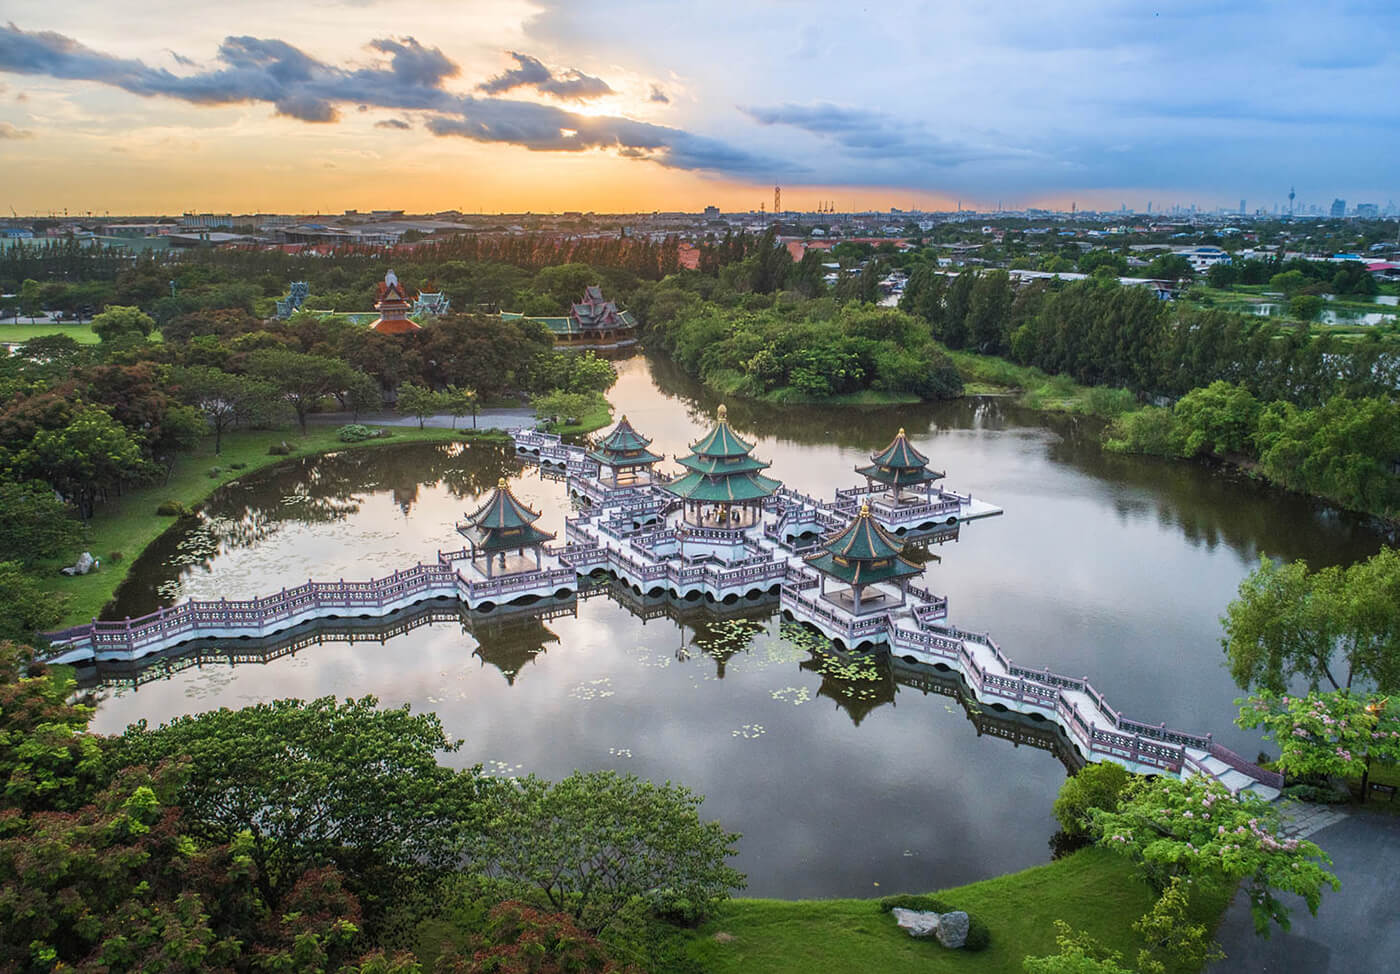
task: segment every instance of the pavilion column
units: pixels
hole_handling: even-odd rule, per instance
[[[861,610],[862,596],[863,585],[853,585],[852,590],[854,597],[854,614],[859,615]]]
[[[536,559],[536,563],[537,571],[541,569],[542,565],[541,550],[539,546],[536,546],[535,549]]]

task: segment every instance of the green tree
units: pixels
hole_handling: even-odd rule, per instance
[[[1272,276],[1269,281],[1269,286],[1274,290],[1282,292],[1286,297],[1291,298],[1302,290],[1309,282],[1307,276],[1297,269],[1292,269]]]
[[[1074,931],[1065,921],[1056,919],[1055,924],[1058,953],[1040,957],[1026,957],[1023,962],[1023,970],[1028,974],[1137,974],[1123,965],[1121,954],[1104,946],[1082,931]]]
[[[23,476],[41,478],[74,502],[84,520],[91,517],[98,496],[144,474],[148,468],[137,444],[125,429],[104,410],[94,406],[81,406],[63,428],[39,430],[28,447],[21,451],[13,466]]]
[[[68,596],[46,592],[19,562],[0,562],[0,640],[30,641],[38,633],[55,628],[62,619]]]
[[[1261,408],[1260,402],[1243,386],[1217,381],[1204,388],[1194,389],[1178,401],[1173,408],[1178,454],[1191,457],[1207,454],[1222,456],[1233,454],[1253,455],[1254,437]]]
[[[1295,679],[1314,689],[1327,684],[1333,689],[1351,688],[1356,682],[1384,693],[1400,691],[1400,551],[1384,547],[1376,556],[1345,568],[1333,565],[1311,573],[1303,560],[1280,565],[1263,558],[1259,567],[1240,583],[1238,598],[1230,603],[1222,620],[1225,636],[1222,642],[1233,678],[1242,689],[1265,689],[1281,695]]]
[[[474,390],[461,388],[456,386],[449,386],[443,394],[443,404],[448,413],[454,417],[453,428],[456,429],[456,419],[464,415],[470,414],[473,419],[473,429],[477,428],[477,417],[479,410],[479,398]]]
[[[1290,912],[1276,894],[1282,892],[1300,896],[1315,915],[1325,888],[1340,889],[1340,882],[1323,867],[1331,861],[1314,842],[1281,836],[1279,811],[1257,796],[1245,793],[1235,797],[1217,780],[1197,775],[1184,780],[1175,778],[1140,779],[1128,784],[1118,810],[1100,812],[1094,817],[1100,844],[1132,859],[1160,892],[1177,876],[1196,885],[1225,891],[1243,882],[1248,894],[1257,933],[1266,934],[1272,922],[1287,931]]]
[[[17,482],[0,478],[0,511],[6,512],[0,519],[0,561],[13,561],[28,566],[34,563],[59,556],[80,538],[80,526],[72,517],[68,505],[54,495],[54,489],[39,481]]]
[[[1166,974],[1169,969],[1199,971],[1225,956],[1206,925],[1192,921],[1187,882],[1178,876],[1171,879],[1150,911],[1133,924],[1133,929],[1143,938],[1145,945],[1138,953],[1137,966],[1141,974]]]
[[[398,409],[400,413],[416,417],[420,424],[420,428],[424,428],[426,418],[448,408],[443,395],[428,388],[411,383],[406,383],[398,388]]]
[[[1101,810],[1116,811],[1122,794],[1132,776],[1122,766],[1111,760],[1089,764],[1066,779],[1060,788],[1052,809],[1062,831],[1073,837],[1086,837],[1092,834],[1094,813]]]
[[[533,397],[531,403],[538,416],[567,425],[578,420],[596,405],[600,397],[593,395],[557,391],[547,394]]]
[[[103,343],[112,343],[124,338],[132,337],[147,338],[155,327],[155,320],[136,307],[130,306],[111,305],[92,319],[91,328],[99,337]]]
[[[632,775],[600,771],[575,773],[554,784],[532,776],[510,782],[494,806],[489,828],[481,832],[475,860],[489,875],[526,886],[541,895],[553,910],[569,913],[589,930],[601,930],[629,903],[640,896],[661,911],[682,910],[700,915],[745,884],[745,876],[727,865],[739,835],[725,832],[717,822],[703,822],[698,814],[701,797],[678,785],[657,785]]]
[[[302,433],[306,432],[306,416],[319,401],[345,387],[351,380],[351,369],[341,361],[323,356],[300,353],[284,348],[262,348],[248,355],[248,369],[250,373],[267,381],[275,388],[296,414]]]
[[[1241,708],[1235,723],[1244,728],[1263,728],[1281,750],[1275,767],[1292,777],[1366,777],[1372,759],[1400,763],[1400,707],[1389,706],[1388,698],[1375,694],[1357,694],[1337,690],[1325,692],[1313,691],[1305,695],[1274,694],[1268,691],[1235,701]]]
[[[32,279],[23,280],[19,293],[19,300],[16,306],[16,322],[21,314],[30,318],[32,324],[42,312],[41,289],[40,283]]]
[[[152,730],[143,722],[129,728],[118,745],[122,763],[153,765],[168,759],[188,758],[190,774],[177,795],[193,835],[216,844],[228,844],[245,832],[251,836],[248,854],[257,867],[258,886],[269,905],[277,905],[305,869],[334,863],[367,885],[389,865],[427,872],[454,863],[462,829],[472,827],[480,811],[480,781],[475,771],[455,772],[437,765],[437,753],[455,751],[461,744],[446,738],[436,714],[410,714],[408,707],[381,710],[372,696],[340,703],[329,697],[306,703],[291,699],[182,717]]]
[[[1290,299],[1288,309],[1289,316],[1299,321],[1306,322],[1312,322],[1317,320],[1325,305],[1324,299],[1318,295],[1302,294],[1297,294]]]
[[[216,455],[221,453],[222,435],[246,418],[268,408],[276,392],[270,384],[248,376],[229,373],[207,366],[195,366],[173,370],[170,380],[183,400],[200,411],[214,435]]]
[[[34,662],[31,648],[12,642],[0,640],[0,808],[20,809],[26,812],[41,810],[72,810],[90,801],[104,768],[97,740],[85,732],[94,709],[70,703],[77,687],[70,675],[59,675]],[[0,592],[14,566],[0,562]]]

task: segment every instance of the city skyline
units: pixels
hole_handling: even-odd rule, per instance
[[[940,4],[889,4],[877,12],[782,2],[687,9],[615,2],[462,4],[330,0],[289,8],[258,0],[237,5],[15,1],[0,34],[0,149],[14,210],[329,212],[374,205],[473,212],[757,209],[780,183],[791,211],[834,200],[841,210],[1044,208],[1167,210],[1174,204],[1273,210],[1296,185],[1299,205],[1327,206],[1334,197],[1386,206],[1394,194],[1386,161],[1397,142],[1397,121],[1372,103],[1397,80],[1395,58],[1380,41],[1400,25],[1400,14],[1382,3],[1312,7],[1175,5],[1169,12],[1110,2],[971,12]]]

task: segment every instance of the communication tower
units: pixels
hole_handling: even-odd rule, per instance
[[[1294,202],[1296,194],[1294,186],[1290,186],[1290,191],[1288,195],[1289,203],[1289,217],[1292,218],[1294,214]]]
[[[782,211],[781,200],[781,186],[774,186],[774,204],[773,213],[776,215]]]

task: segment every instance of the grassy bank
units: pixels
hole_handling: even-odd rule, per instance
[[[1137,401],[1130,390],[1079,385],[1067,376],[1047,374],[1035,367],[1019,365],[1000,357],[950,350],[948,354],[964,381],[966,395],[1013,395],[1019,404],[1038,410],[1079,413],[1112,418],[1135,407]]]
[[[794,974],[807,971],[842,974],[957,971],[984,974],[1021,974],[1023,957],[1055,953],[1054,919],[1062,919],[1133,960],[1139,945],[1130,925],[1150,909],[1155,897],[1126,860],[1106,850],[1090,848],[1056,862],[938,893],[938,897],[981,918],[991,930],[991,946],[978,954],[946,950],[935,942],[912,939],[872,900],[846,899],[799,901],[740,899],[725,906],[720,915],[691,935],[688,954],[715,974]],[[1200,899],[1193,907],[1198,920],[1213,928],[1223,914],[1230,897],[1222,895]]]
[[[23,343],[40,337],[59,334],[68,336],[81,344],[98,344],[99,337],[92,331],[90,323],[43,323],[31,324],[22,320],[18,323],[11,319],[0,323],[0,343]]]
[[[575,436],[588,434],[610,425],[612,421],[611,412],[611,405],[604,400],[578,418],[578,422],[570,424],[558,423],[551,423],[547,425],[547,431],[567,436],[571,435]]]
[[[63,625],[79,624],[99,615],[140,553],[178,519],[154,513],[163,501],[175,500],[190,508],[202,502],[216,488],[242,476],[289,459],[334,451],[416,442],[446,442],[462,439],[503,439],[507,435],[495,430],[469,430],[394,428],[392,437],[347,444],[337,438],[335,427],[311,427],[304,436],[296,428],[271,431],[241,431],[224,435],[221,455],[214,455],[214,438],[208,437],[195,452],[179,457],[168,482],[135,488],[101,505],[87,526],[80,550],[90,550],[102,563],[99,571],[72,578],[57,573],[57,565],[47,566],[38,576],[45,590],[69,596]],[[284,441],[293,449],[287,456],[269,456],[268,447]],[[114,552],[120,553],[120,560],[111,557]]]

